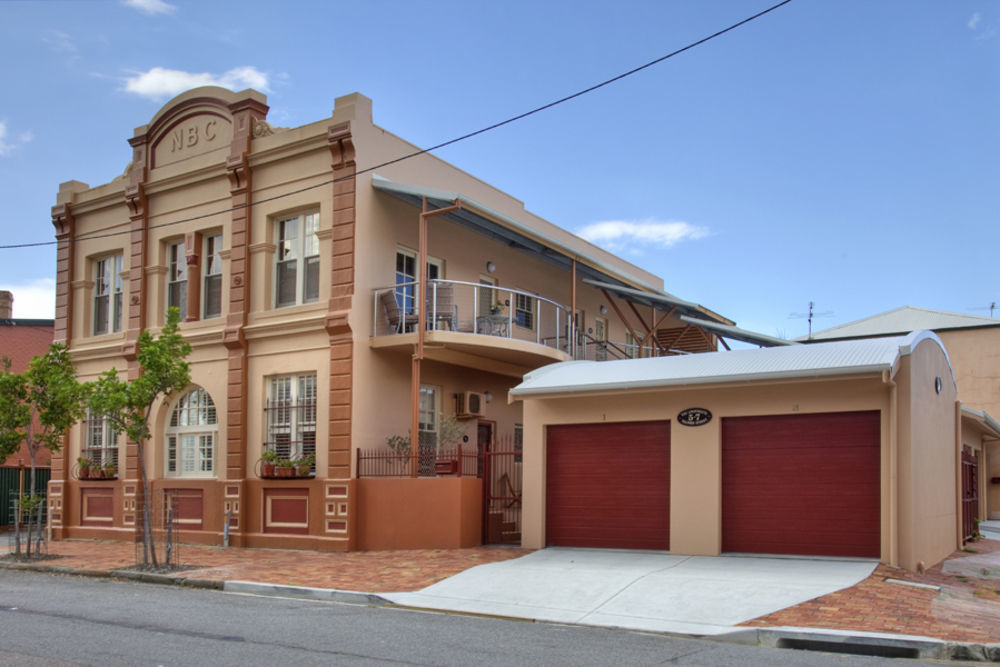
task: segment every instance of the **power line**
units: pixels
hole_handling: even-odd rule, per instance
[[[332,179],[267,198],[213,212],[169,222],[147,226],[147,231],[196,221],[248,208],[323,187],[392,165],[418,156],[432,152],[491,131],[549,109],[590,93],[647,69],[721,36],[790,3],[793,0],[784,0],[766,9],[703,38],[644,64],[584,89],[504,120],[426,148],[356,171],[353,175]],[[131,229],[101,234],[93,234],[72,238],[71,242],[106,238],[131,234]],[[56,245],[58,241],[53,241],[0,245],[0,250],[15,249]]]

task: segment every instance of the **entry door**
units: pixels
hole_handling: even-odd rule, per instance
[[[606,361],[608,356],[607,347],[607,321],[605,318],[595,317],[594,323],[595,361]]]

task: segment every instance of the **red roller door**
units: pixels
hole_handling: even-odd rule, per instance
[[[647,422],[584,424],[551,426],[547,427],[546,522],[547,545],[558,546],[647,549],[669,549],[669,470],[670,450],[669,421]]]
[[[722,425],[722,506],[723,552],[734,552],[871,557],[880,557],[880,412],[860,412],[725,418]]]

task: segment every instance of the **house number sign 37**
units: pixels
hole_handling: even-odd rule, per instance
[[[708,409],[700,408],[689,408],[679,412],[677,418],[679,423],[686,426],[699,426],[704,425],[710,422],[712,418],[712,414]]]

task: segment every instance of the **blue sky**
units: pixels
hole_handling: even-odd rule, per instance
[[[577,100],[442,150],[437,155],[523,200],[529,210],[591,239],[664,278],[666,290],[724,314],[745,328],[791,337],[807,333],[803,314],[814,300],[817,330],[908,304],[979,315],[1000,296],[997,257],[1000,225],[1000,4],[993,0],[792,0],[790,4],[727,35]],[[358,90],[373,99],[375,123],[421,146],[432,145],[543,104],[633,68],[773,5],[769,1],[471,2],[393,0],[268,3],[97,0],[22,2],[0,1],[0,60],[6,64],[0,89],[0,223],[5,244],[53,240],[50,212],[60,181],[78,180],[97,186],[121,174],[131,156],[127,139],[176,93],[204,82],[267,92],[271,124],[294,127],[329,116],[336,97]],[[51,248],[0,250],[0,288],[15,291],[15,317],[51,317],[55,251]]]

